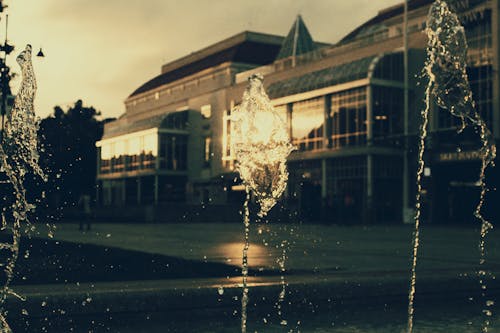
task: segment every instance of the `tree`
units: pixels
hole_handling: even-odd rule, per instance
[[[67,207],[74,207],[82,194],[94,194],[96,174],[96,162],[97,153],[95,144],[102,136],[104,122],[97,119],[100,114],[95,108],[84,106],[82,101],[78,100],[74,105],[65,110],[58,106],[54,108],[53,114],[42,120],[40,124],[41,158],[41,163],[48,175],[48,181],[45,187],[48,207],[62,210]]]

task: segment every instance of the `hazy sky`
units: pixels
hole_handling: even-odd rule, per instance
[[[32,44],[36,52],[42,46],[46,58],[33,58],[39,86],[35,110],[42,118],[51,113],[55,104],[65,107],[79,99],[101,111],[104,117],[117,116],[124,112],[123,102],[130,93],[143,83],[159,74],[161,65],[243,31],[248,30],[283,35],[287,34],[297,14],[301,14],[315,41],[334,43],[357,26],[376,14],[380,9],[402,2],[402,0],[148,0],[9,0],[7,12],[9,16],[9,40],[17,47],[8,60],[14,71],[18,72],[15,56],[28,43]],[[0,22],[0,38],[4,38],[5,20]],[[13,92],[17,92],[18,78],[12,84]]]

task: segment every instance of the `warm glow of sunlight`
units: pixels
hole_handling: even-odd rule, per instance
[[[266,267],[271,267],[274,263],[274,256],[270,256],[270,252],[265,246],[258,244],[251,243],[249,248],[248,257],[249,266],[255,268]],[[242,251],[244,244],[243,242],[236,242],[234,243],[226,243],[219,246],[214,251],[218,256],[222,257],[227,264],[239,265],[242,261],[243,256]]]

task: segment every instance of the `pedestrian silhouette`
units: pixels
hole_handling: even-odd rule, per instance
[[[86,194],[82,194],[79,199],[78,205],[81,213],[80,215],[79,230],[82,231],[84,230],[84,224],[86,224],[87,230],[88,232],[91,228],[91,214],[92,214],[90,202],[91,200],[90,195]]]

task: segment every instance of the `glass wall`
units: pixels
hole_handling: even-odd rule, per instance
[[[395,143],[393,139],[400,139],[400,135],[404,132],[403,127],[404,93],[403,89],[397,88],[373,86],[373,131],[374,141],[379,144],[387,144],[394,145]]]
[[[143,146],[143,150],[141,151],[142,163],[142,169],[155,169],[155,165],[158,151],[158,138],[156,133],[146,135],[142,136]]]
[[[362,87],[349,90],[334,94],[331,98],[331,109],[330,113],[331,121],[331,148],[339,148],[347,146],[357,146],[366,144],[367,129],[366,118],[366,87]]]
[[[187,135],[183,134],[172,134],[152,132],[140,132],[116,138],[111,141],[104,141],[100,149],[100,174],[106,174],[140,170],[155,170],[158,159],[160,169],[167,170],[186,170],[187,166]]]
[[[187,169],[187,136],[185,135],[162,133],[160,136],[160,170],[169,170],[174,171]]]
[[[292,144],[297,147],[299,151],[310,151],[324,149],[324,136],[323,136],[325,116],[324,98],[322,97],[316,98],[293,103],[292,110],[292,119],[291,123],[292,129]]]

